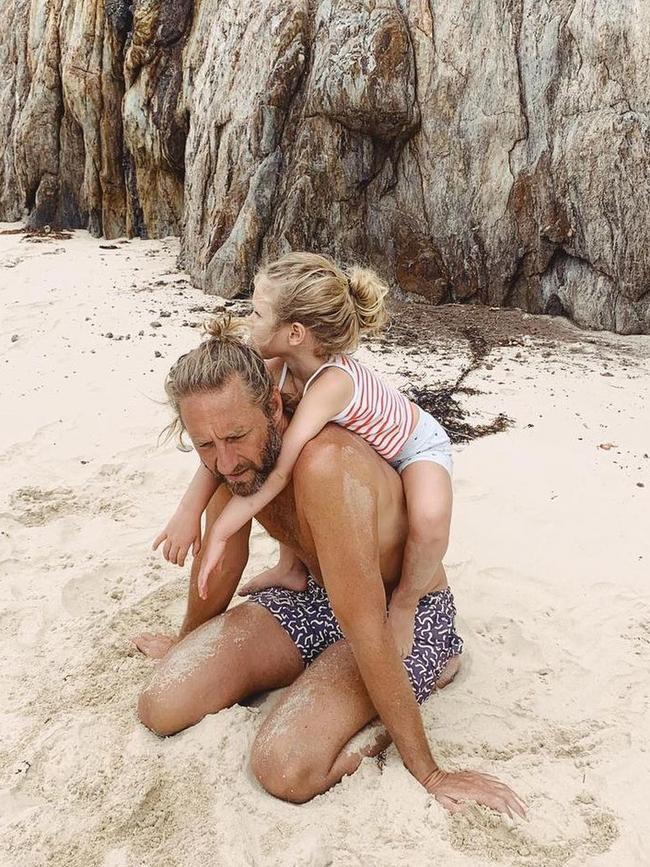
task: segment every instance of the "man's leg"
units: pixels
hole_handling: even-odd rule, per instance
[[[197,723],[205,716],[230,706],[255,693],[286,686],[294,681],[305,668],[295,645],[273,616],[259,605],[244,603],[205,623],[193,631],[171,649],[156,667],[148,684],[141,694],[138,706],[138,715],[143,724],[159,735],[170,735]]]
[[[267,791],[284,800],[302,803],[332,787],[345,775],[355,772],[364,757],[376,755],[390,743],[390,737],[380,724],[359,739],[355,738],[366,724],[376,718],[376,712],[364,685],[348,641],[342,640],[325,650],[290,687],[262,725],[254,743],[251,758],[253,772]],[[441,688],[451,682],[458,666],[458,660],[454,656],[443,670],[437,682]]]

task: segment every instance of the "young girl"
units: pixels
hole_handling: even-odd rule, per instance
[[[389,603],[389,616],[400,653],[406,658],[412,646],[415,611],[420,598],[440,584],[441,561],[447,547],[452,503],[450,439],[439,423],[350,355],[357,348],[360,334],[377,332],[387,321],[384,299],[388,289],[372,271],[353,266],[347,273],[326,257],[305,253],[290,253],[261,269],[255,280],[250,330],[252,343],[272,369],[282,367],[278,384],[282,391],[289,377],[300,400],[285,433],[278,461],[259,491],[247,497],[233,496],[216,521],[206,542],[198,578],[199,594],[206,599],[208,576],[222,559],[227,540],[279,494],[289,482],[301,449],[331,421],[362,437],[401,474],[406,499],[409,527],[400,582]],[[246,584],[243,593],[276,585],[301,591],[306,585],[306,570],[289,549],[282,549],[279,565]],[[180,523],[196,527],[202,511],[196,513],[207,492],[197,497],[190,488],[181,505]],[[167,527],[155,542],[155,546],[167,536],[166,551],[175,551]]]

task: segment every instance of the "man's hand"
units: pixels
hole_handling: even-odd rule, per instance
[[[513,818],[514,813],[525,819],[527,806],[510,788],[492,775],[469,771],[447,773],[438,769],[423,780],[423,787],[451,812],[463,812],[466,808],[465,802],[472,801],[489,807]]]
[[[227,541],[215,535],[214,532],[210,532],[205,545],[199,571],[197,578],[198,592],[201,599],[206,600],[208,595],[208,579],[213,570],[220,565],[224,557],[227,545]]]
[[[191,546],[193,557],[199,553],[201,546],[201,514],[188,509],[179,508],[153,542],[154,552],[164,540],[163,553],[164,559],[173,564],[183,567],[188,552]]]
[[[131,638],[132,642],[144,655],[153,659],[159,659],[165,656],[170,649],[181,639],[177,636],[161,634],[142,633]]]

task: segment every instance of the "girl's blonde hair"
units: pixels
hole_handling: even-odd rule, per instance
[[[316,339],[321,356],[352,352],[357,348],[360,336],[378,332],[386,323],[388,319],[385,303],[388,288],[373,270],[354,266],[345,271],[326,256],[304,252],[292,252],[260,268],[257,276],[271,283],[274,296],[271,300],[277,325],[298,322],[310,330]]]
[[[271,377],[263,359],[245,340],[247,329],[245,321],[227,316],[208,321],[204,325],[205,339],[193,350],[181,356],[170,369],[164,384],[169,403],[174,413],[174,418],[161,434],[164,442],[176,434],[181,449],[186,447],[183,441],[184,426],[180,412],[180,403],[186,396],[218,390],[224,386],[233,375],[238,375],[247,388],[253,403],[260,406],[266,414],[270,412],[273,384]]]

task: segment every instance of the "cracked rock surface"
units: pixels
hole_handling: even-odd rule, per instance
[[[365,0],[261,0],[256,4],[233,0],[0,0],[0,220],[27,218],[32,226],[86,227],[107,237],[181,235],[181,261],[199,287],[228,297],[247,290],[259,260],[293,248],[325,250],[344,260],[368,260],[397,286],[437,303],[460,300],[568,315],[582,327],[650,334],[650,7],[634,0]]]

